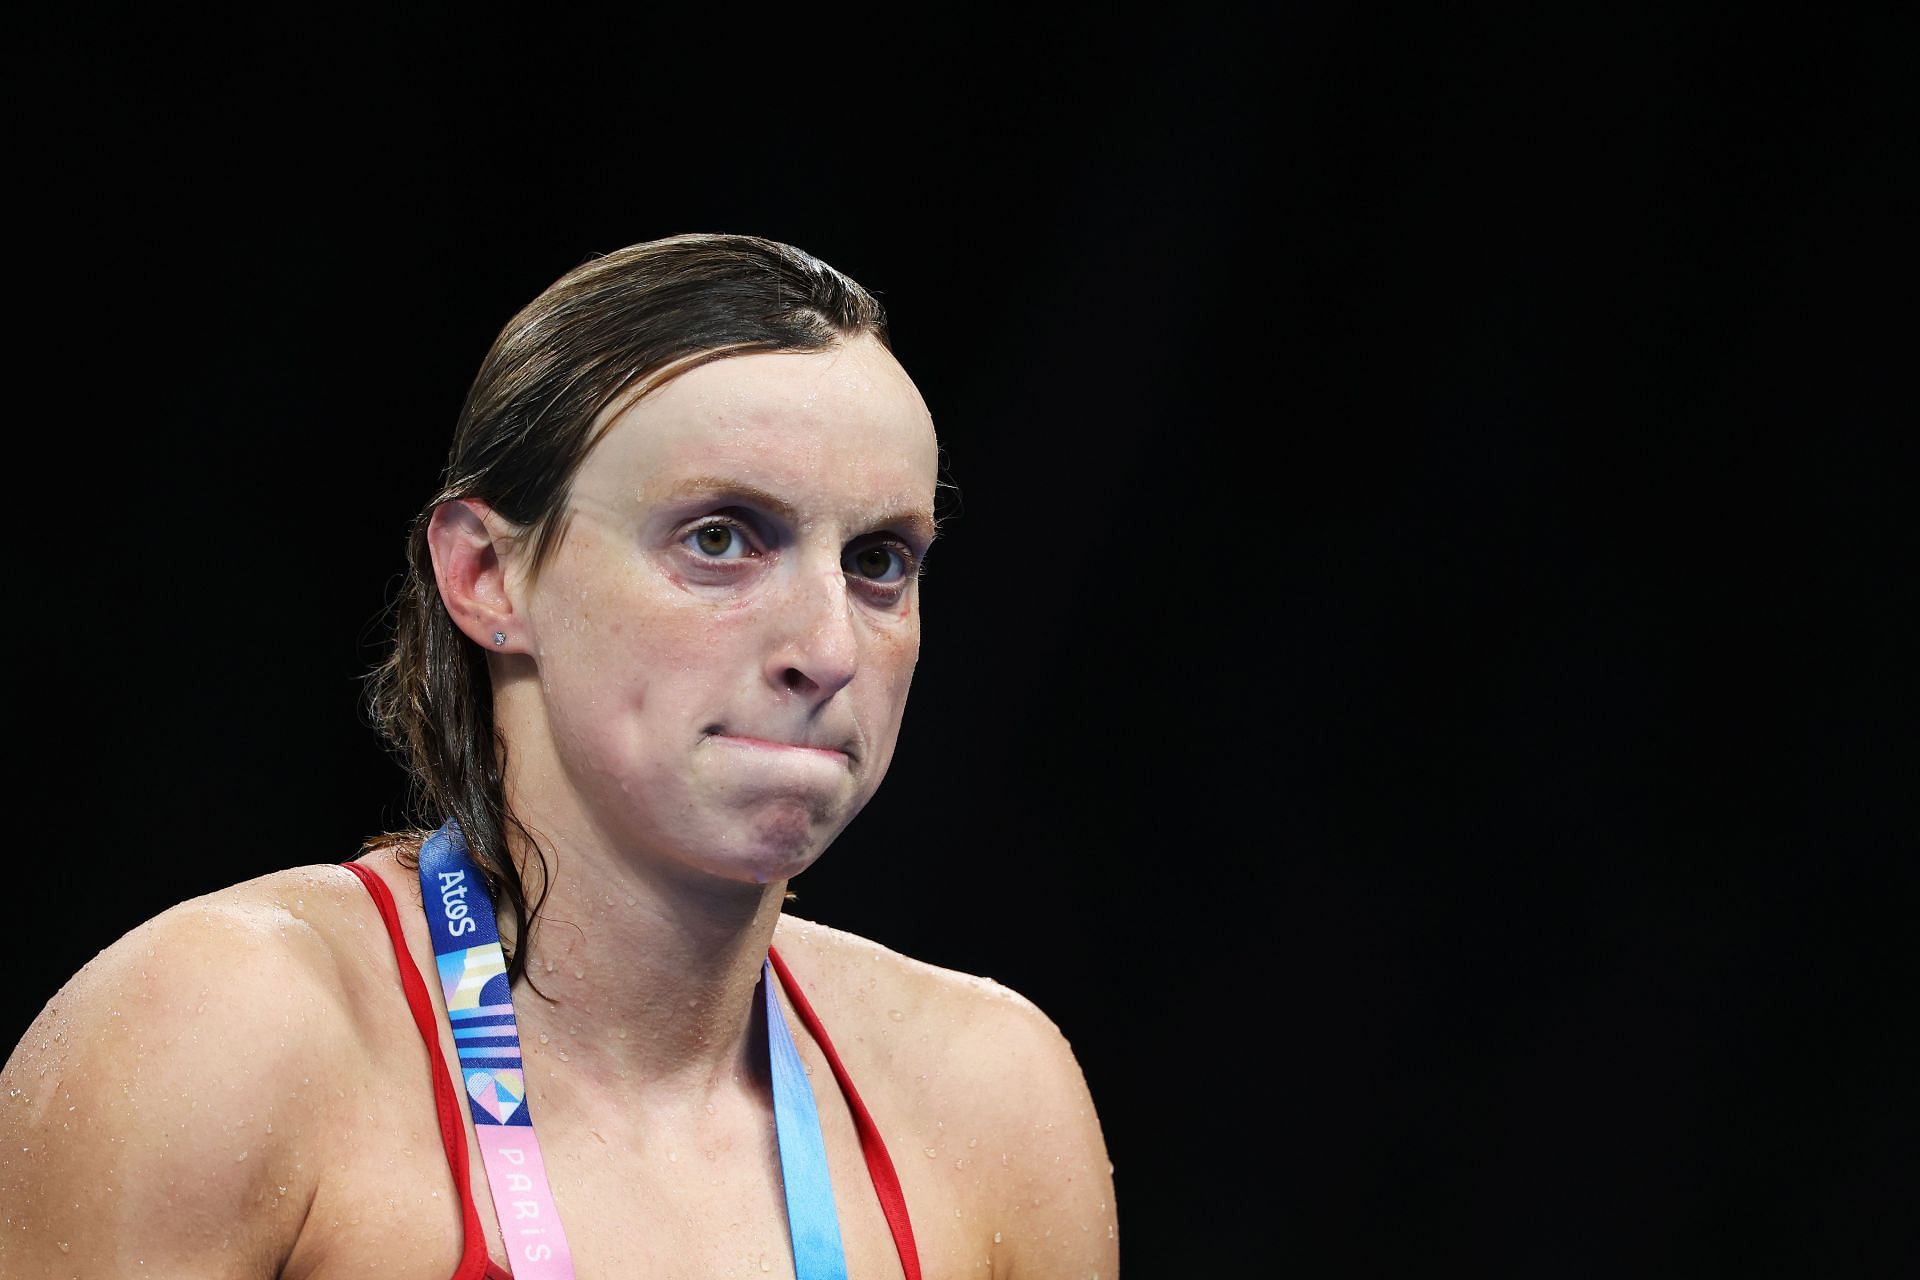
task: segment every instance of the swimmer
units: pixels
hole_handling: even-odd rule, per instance
[[[921,630],[919,569],[935,537],[936,433],[920,393],[890,351],[882,309],[856,282],[801,251],[754,237],[701,235],[637,244],[571,271],[509,322],[486,357],[460,416],[443,482],[414,522],[392,653],[372,681],[375,717],[411,770],[423,814],[418,828],[373,838],[348,865],[287,869],[177,905],[109,946],[54,997],[0,1072],[0,1277],[384,1278],[885,1277],[1114,1277],[1119,1253],[1111,1167],[1083,1074],[1059,1029],[1020,994],[787,913],[787,891],[874,795],[892,760]],[[289,582],[275,625],[311,626]],[[320,519],[353,519],[349,503],[318,504]],[[249,833],[271,866],[275,831]]]

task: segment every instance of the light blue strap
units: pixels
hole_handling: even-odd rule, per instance
[[[846,1264],[820,1123],[812,1089],[776,995],[776,980],[769,963],[763,961],[762,984],[765,996],[776,1127],[797,1277],[801,1280],[846,1280]]]

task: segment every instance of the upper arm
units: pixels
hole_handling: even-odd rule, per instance
[[[300,922],[265,905],[202,900],[178,907],[127,935],[76,975],[42,1013],[0,1073],[0,1199],[9,1221],[0,1238],[0,1277],[61,1276],[255,1277],[276,1275],[301,1226],[320,1165],[307,1141],[315,1127],[311,1101],[335,1058],[325,1037],[341,1021],[314,1015],[329,957]]]
[[[1000,1146],[1000,1169],[990,1185],[996,1230],[995,1277],[1072,1277],[1111,1280],[1118,1272],[1118,1234],[1111,1166],[1092,1097],[1068,1041],[1044,1013],[1023,998],[1008,992],[967,1039],[987,1116]]]

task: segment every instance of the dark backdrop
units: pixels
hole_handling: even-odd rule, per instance
[[[1136,26],[1089,14],[1001,22],[969,8],[947,19],[491,17],[453,6],[418,20],[158,12],[24,25],[11,40],[11,560],[15,746],[7,1044],[72,970],[134,923],[179,899],[285,865],[340,859],[398,814],[404,788],[358,710],[409,517],[431,488],[465,384],[504,319],[585,255],[684,230],[745,230],[801,244],[878,290],[941,431],[962,500],[927,571],[925,654],[892,778],[798,891],[800,912],[1022,990],[1058,1021],[1083,1061],[1113,1153],[1128,1274],[1379,1274],[1445,1258],[1511,1273],[1863,1274],[1911,1245],[1916,1197],[1912,753],[1906,746],[1914,472],[1896,463],[1891,422],[1909,395],[1911,293],[1894,276],[1898,79],[1912,61],[1912,24],[1826,17],[1776,25],[1722,6],[1528,16],[1326,5],[1228,23],[1182,11]]]

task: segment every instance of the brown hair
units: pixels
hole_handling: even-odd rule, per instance
[[[411,523],[406,577],[396,603],[394,650],[370,677],[369,704],[374,722],[412,774],[415,818],[430,827],[455,817],[498,905],[504,897],[523,941],[537,920],[548,879],[544,853],[505,803],[506,749],[495,728],[487,656],[456,627],[439,597],[426,531],[435,508],[451,499],[481,499],[532,539],[534,571],[556,545],[572,478],[598,439],[594,424],[622,397],[637,399],[698,364],[750,352],[817,352],[864,333],[888,342],[883,308],[864,288],[832,267],[788,245],[745,235],[689,235],[638,244],[589,261],[554,283],[506,325],[485,357],[462,409],[440,488]],[[540,897],[532,903],[506,837],[510,827],[539,869]],[[366,849],[398,846],[409,864],[424,830],[377,836]],[[526,947],[509,956],[509,981],[525,975]]]

